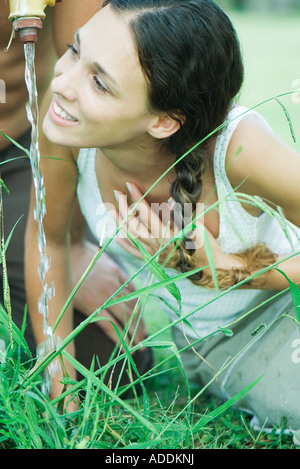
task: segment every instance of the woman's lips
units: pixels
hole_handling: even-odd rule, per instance
[[[51,118],[57,125],[64,126],[73,126],[78,124],[78,120],[71,115],[69,114],[62,108],[53,100],[51,104],[49,109],[49,113]]]

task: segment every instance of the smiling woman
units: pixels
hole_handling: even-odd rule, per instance
[[[298,155],[275,137],[261,115],[236,104],[243,80],[243,65],[237,36],[228,17],[211,0],[110,0],[75,36],[74,43],[56,65],[51,90],[51,104],[45,103],[41,151],[46,155],[59,157],[62,161],[44,158],[42,162],[47,196],[47,213],[45,220],[48,254],[53,263],[47,282],[56,284],[56,297],[51,301],[49,319],[54,323],[71,290],[70,227],[77,200],[90,230],[101,243],[109,238],[110,243],[95,270],[95,277],[103,294],[97,296],[98,287],[87,294],[86,315],[90,314],[119,288],[118,279],[125,279],[127,274],[115,276],[112,266],[139,275],[139,280],[145,283],[149,273],[143,266],[142,253],[158,257],[169,277],[184,274],[176,283],[181,295],[181,310],[168,290],[160,289],[157,294],[166,306],[174,325],[174,339],[178,347],[185,349],[182,356],[189,378],[202,385],[212,380],[211,367],[206,367],[207,361],[217,371],[225,360],[242,352],[224,377],[218,377],[220,386],[210,385],[211,392],[222,399],[227,399],[261,374],[265,376],[243,402],[243,407],[256,415],[261,426],[268,417],[270,424],[278,424],[283,414],[292,428],[299,428],[300,418],[298,402],[299,378],[289,357],[291,344],[298,332],[294,322],[283,317],[293,306],[288,293],[269,303],[276,292],[288,288],[287,276],[294,282],[300,282],[298,253],[300,247],[299,188],[300,160]],[[32,214],[28,221],[26,246],[28,298],[37,341],[42,341],[41,323],[35,307],[39,293],[39,284],[32,264],[37,264],[36,227]],[[98,347],[103,338],[97,339],[101,327],[116,342],[113,328],[105,328],[106,320],[96,326],[94,342],[81,338],[75,356],[97,354],[101,363],[106,359]],[[55,331],[63,339],[71,333],[73,325],[73,308],[71,304]],[[127,310],[104,311],[121,331],[134,308],[126,303]],[[239,322],[232,340],[216,331],[252,310],[251,318]],[[130,330],[136,342],[144,345],[145,331],[138,315],[133,314],[133,326]],[[139,371],[148,369],[145,350],[140,352]],[[120,223],[123,236],[110,239]],[[250,335],[263,322],[266,326],[263,332]],[[54,381],[53,394],[57,395],[61,385]],[[184,317],[193,327],[182,330]],[[278,262],[286,277],[273,267]],[[273,209],[279,205],[287,218]],[[275,321],[276,344],[271,325]],[[79,238],[78,250],[86,247]],[[74,376],[74,369],[67,363],[69,373]],[[186,347],[193,341],[199,342],[192,348]],[[235,194],[234,187],[239,187],[240,194]],[[136,210],[128,212],[134,203]],[[73,343],[69,352],[75,353]]]
[[[44,130],[49,139],[64,145],[82,147],[96,147],[107,148],[121,144],[122,148],[134,138],[140,140],[140,145],[145,138],[147,130],[153,123],[155,117],[147,112],[146,87],[145,80],[141,69],[138,65],[135,49],[130,32],[125,22],[116,15],[112,16],[109,9],[105,9],[93,17],[88,24],[76,33],[74,45],[69,50],[57,63],[55,69],[55,77],[52,83],[53,102],[48,115],[44,122]],[[74,121],[66,120],[57,119],[54,110],[54,104],[72,117]],[[68,134],[64,128],[68,126]],[[102,44],[100,49],[97,44]]]

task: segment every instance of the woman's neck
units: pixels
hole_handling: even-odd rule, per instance
[[[106,173],[113,179],[115,183],[123,186],[125,182],[134,182],[140,186],[141,190],[149,187],[167,171],[174,162],[174,158],[159,146],[155,150],[141,146],[134,149],[123,149],[118,152],[108,149],[99,149],[97,157]],[[174,170],[170,170],[166,177],[170,177]]]
[[[173,181],[176,179],[175,168],[169,169],[174,163],[175,158],[160,145],[153,146],[144,143],[130,148],[112,149],[98,149],[97,156],[96,170],[99,186],[106,189],[108,193],[114,189],[126,192],[126,182],[133,182],[138,186],[142,193],[144,193],[155,184],[153,188],[146,198],[150,202],[157,202],[169,200],[170,194],[170,187]],[[206,147],[208,163],[207,169],[202,179],[203,187],[203,198],[207,198],[207,193],[211,191],[214,186],[213,159],[215,139],[211,139]]]

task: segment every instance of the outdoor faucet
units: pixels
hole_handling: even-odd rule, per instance
[[[21,42],[24,43],[37,41],[37,34],[38,30],[42,29],[42,21],[46,16],[44,11],[47,6],[53,7],[56,2],[60,2],[62,0],[10,0],[10,13],[9,18],[13,23],[14,30],[19,32]]]

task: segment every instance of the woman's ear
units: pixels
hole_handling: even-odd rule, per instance
[[[175,119],[166,114],[157,117],[156,121],[147,132],[153,137],[159,139],[164,139],[169,137],[178,131],[183,123],[181,118]]]

